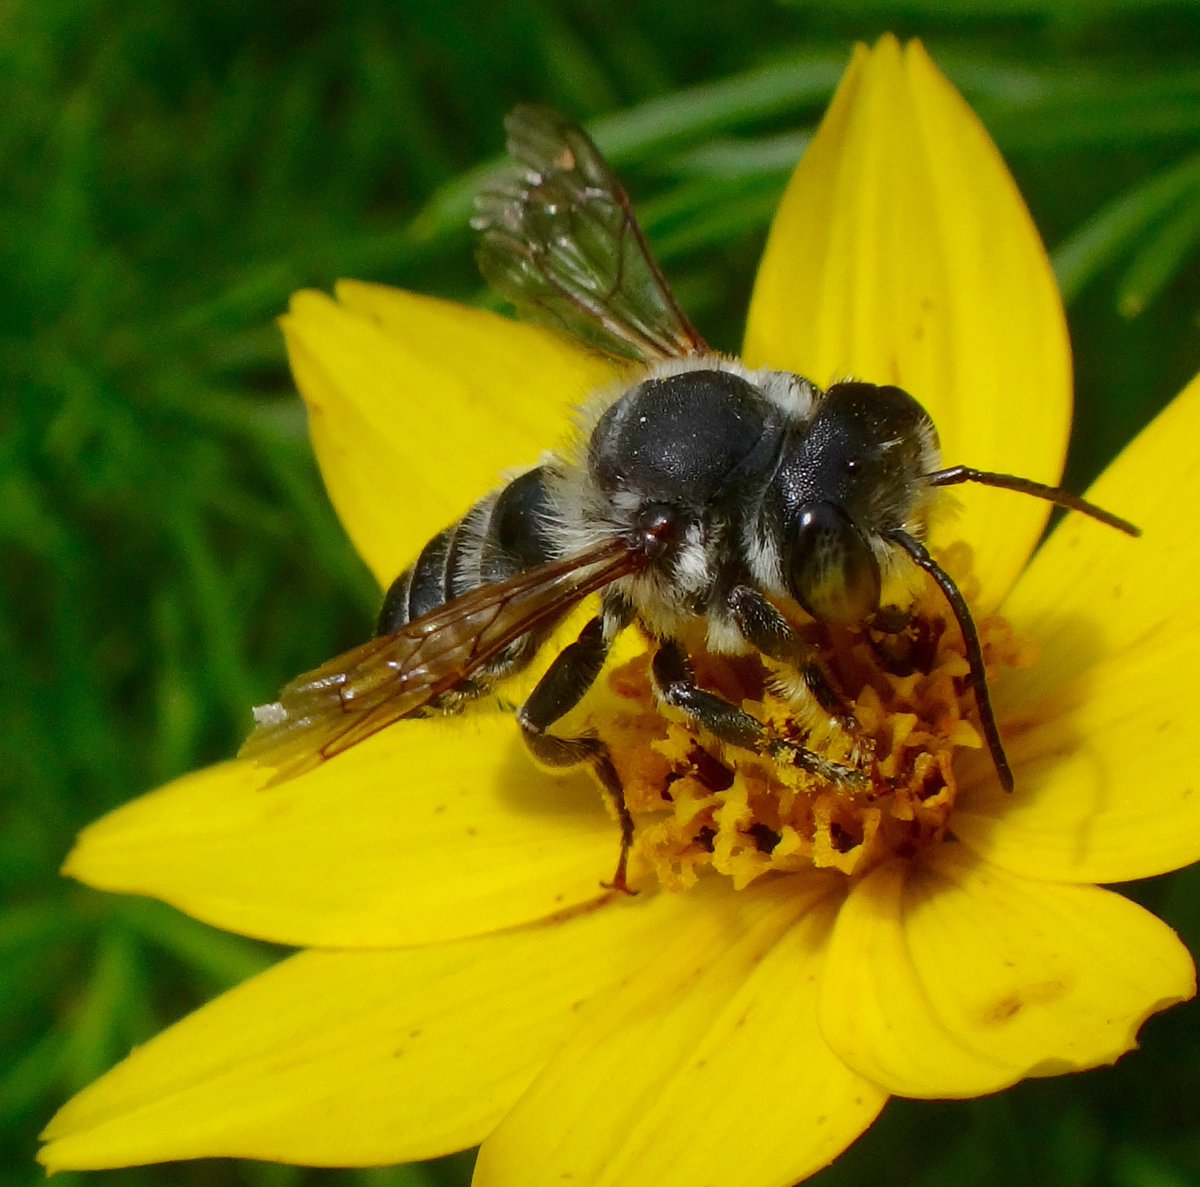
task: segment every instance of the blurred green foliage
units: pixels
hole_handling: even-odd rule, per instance
[[[231,753],[247,726],[247,705],[269,698],[284,678],[363,636],[378,596],[323,499],[273,320],[294,288],[355,275],[467,300],[482,299],[465,222],[481,164],[499,152],[501,115],[518,99],[540,99],[587,120],[636,197],[647,229],[685,304],[713,343],[733,349],[769,214],[857,38],[918,34],[979,111],[1010,162],[1060,270],[1076,345],[1079,406],[1070,480],[1082,484],[1195,372],[1200,355],[1200,8],[1186,0],[843,0],[728,3],[376,0],[114,4],[44,0],[0,8],[0,285],[0,599],[0,756],[0,1184],[34,1183],[34,1134],[59,1102],[165,1023],[273,959],[267,948],[215,932],[155,904],[99,896],[55,876],[75,831],[106,809],[171,776]],[[1181,1008],[1147,1026],[1143,1051],[1109,1072],[1026,1084],[995,1099],[940,1105],[897,1104],[821,1183],[1093,1185],[1160,1187],[1200,1181],[1200,1057],[1195,1008]],[[464,1183],[469,1158],[405,1170],[320,1172],[219,1162],[105,1174],[96,1183]],[[1199,947],[1199,879],[1192,870],[1137,890]]]

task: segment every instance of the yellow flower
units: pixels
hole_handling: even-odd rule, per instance
[[[68,1104],[48,1127],[44,1163],[54,1170],[220,1155],[331,1165],[381,1164],[428,1157],[483,1141],[477,1184],[786,1185],[828,1163],[871,1123],[888,1096],[961,1097],[1116,1060],[1151,1013],[1194,994],[1194,965],[1173,932],[1138,906],[1096,884],[1159,874],[1200,857],[1200,796],[1194,795],[1194,655],[1200,652],[1195,533],[1177,532],[1178,510],[1200,499],[1200,382],[1195,382],[1098,482],[1093,497],[1142,525],[1135,541],[1071,515],[1030,561],[1046,512],[1036,501],[990,490],[963,490],[961,515],[941,531],[974,544],[975,607],[996,608],[1041,654],[1032,667],[1002,672],[993,694],[1017,780],[1006,796],[985,761],[956,762],[957,798],[943,843],[885,857],[853,877],[826,868],[756,879],[746,890],[712,874],[678,894],[644,884],[636,898],[601,891],[617,850],[615,827],[586,775],[553,778],[530,767],[509,716],[483,710],[457,722],[404,721],[314,771],[265,791],[263,771],[235,762],[187,777],[118,811],[85,832],[66,869],[96,887],[154,895],[223,927],[308,948],[218,999],[152,1041]],[[919,47],[888,40],[857,54],[776,218],[750,311],[746,359],[828,380],[849,372],[914,391],[936,419],[947,460],[1054,481],[1069,431],[1070,366],[1064,319],[1047,260],[1011,181],[982,128]],[[406,293],[345,283],[336,300],[300,293],[284,325],[329,493],[361,553],[383,583],[506,469],[531,463],[560,436],[574,404],[612,376],[610,366],[541,330]]]

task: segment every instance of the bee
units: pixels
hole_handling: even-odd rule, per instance
[[[979,723],[1000,783],[1011,791],[1013,779],[991,705],[979,636],[966,600],[924,544],[929,513],[938,489],[974,482],[1033,496],[1136,536],[1134,525],[1058,487],[960,465],[942,466],[934,422],[913,396],[895,386],[848,379],[825,388],[795,373],[752,368],[710,349],[677,304],[632,212],[629,197],[590,139],[571,122],[541,107],[520,106],[506,120],[510,166],[477,198],[478,261],[492,287],[522,312],[635,369],[634,380],[596,399],[575,450],[551,457],[480,500],[461,520],[435,536],[386,593],[374,638],[290,682],[275,702],[255,709],[256,727],[240,751],[289,778],[334,757],[402,718],[458,711],[528,666],[557,625],[588,596],[599,594],[598,611],[547,668],[515,715],[519,730],[536,760],[552,768],[591,764],[617,809],[623,839],[614,885],[622,887],[634,826],[609,751],[595,733],[566,736],[553,729],[596,682],[617,635],[635,624],[652,644],[651,676],[658,698],[722,744],[768,754],[851,788],[868,785],[864,771],[771,736],[757,717],[697,683],[686,639],[720,654],[756,653],[798,674],[797,688],[853,739],[858,729],[853,712],[780,606],[824,624],[865,625],[878,621],[887,577],[905,566],[923,572],[940,590],[961,631]]]

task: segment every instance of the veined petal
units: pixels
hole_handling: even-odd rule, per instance
[[[296,383],[307,404],[313,444],[330,497],[353,542],[382,585],[388,583],[410,562],[424,543],[500,482],[502,473],[528,467],[569,434],[572,409],[592,391],[612,381],[616,373],[610,364],[542,328],[519,324],[494,314],[382,286],[342,281],[335,300],[314,291],[297,292],[282,323]]]
[[[838,900],[837,882],[815,875],[806,882],[795,878],[735,895],[697,891],[688,894],[688,921],[654,960],[611,993],[598,995],[583,1013],[580,1027],[482,1147],[474,1187],[519,1183],[526,1187],[572,1182],[596,1187],[694,1187],[699,1183],[733,1183],[785,1187],[828,1163],[870,1124],[887,1098],[878,1088],[848,1070],[822,1042],[815,1024],[816,989],[830,923]]]
[[[646,960],[676,927],[681,902],[673,896],[645,895],[530,929],[401,952],[303,952],[217,999],[147,1043],[66,1105],[48,1126],[42,1159],[48,1169],[103,1168],[169,1160],[225,1155],[318,1165],[375,1165],[429,1157],[475,1144],[496,1124],[575,1024],[577,1009],[592,994]]]
[[[188,775],[113,812],[83,832],[64,872],[101,889],[154,895],[201,919],[229,930],[296,945],[377,947],[431,942],[510,927],[604,897],[601,884],[615,869],[620,835],[593,780],[581,772],[559,778],[537,770],[525,754],[510,716],[480,713],[461,721],[425,720],[400,722],[319,768],[274,787],[262,788],[268,773],[247,763],[229,763]]]
[[[925,867],[896,860],[877,868],[855,887],[839,915],[821,991],[820,1016],[825,1039],[857,1071],[901,1096],[963,1098],[1001,1089],[1025,1077],[1059,1074],[1110,1063],[1135,1046],[1137,1031],[1148,1016],[1195,993],[1195,971],[1187,950],[1165,923],[1115,893],[1095,887],[1036,882],[1012,875],[952,845],[943,845]]]
[[[1033,669],[1007,675],[998,683],[996,699],[1018,780],[1015,796],[978,792],[955,814],[954,829],[965,843],[1006,868],[1040,877],[1086,881],[1116,881],[1161,873],[1200,860],[1200,797],[1197,780],[1200,721],[1194,709],[1200,690],[1196,659],[1200,654],[1200,537],[1180,517],[1200,503],[1200,381],[1199,377],[1119,456],[1088,496],[1132,519],[1144,529],[1142,538],[1130,539],[1078,515],[1068,516],[1036,557],[1003,609],[1018,631],[1037,640],[1042,654]]]
[[[895,383],[912,392],[933,416],[947,461],[1054,482],[1060,471],[1069,430],[1071,397],[1070,351],[1062,306],[1045,251],[1009,172],[979,121],[916,42],[903,47],[887,36],[870,52],[861,46],[784,197],[771,232],[755,288],[746,338],[747,361],[795,370],[822,383],[850,374],[878,383]],[[976,545],[975,564],[987,604],[995,604],[1015,579],[1045,524],[1046,508],[1033,500],[995,491],[960,488],[962,511],[934,539],[964,538]]]

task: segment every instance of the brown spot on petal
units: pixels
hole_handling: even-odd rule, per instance
[[[1003,996],[983,1011],[981,1021],[987,1026],[1002,1026],[1010,1022],[1029,1005],[1044,1005],[1060,999],[1066,993],[1066,985],[1060,980],[1055,979],[1035,983]]]

